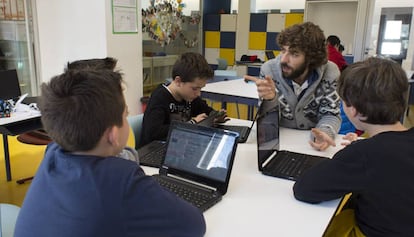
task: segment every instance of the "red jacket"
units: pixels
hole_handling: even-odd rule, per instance
[[[335,63],[338,67],[341,72],[347,65],[347,64],[342,54],[333,46],[329,44],[328,43],[327,49],[328,47],[328,60],[329,60]]]

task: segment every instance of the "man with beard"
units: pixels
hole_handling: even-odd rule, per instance
[[[254,81],[257,86],[259,97],[262,102],[261,116],[276,109],[280,109],[280,124],[285,127],[298,129],[311,130],[311,138],[309,142],[312,147],[318,150],[324,150],[331,146],[335,146],[334,138],[339,130],[341,124],[340,111],[339,109],[340,99],[336,91],[336,80],[340,74],[338,67],[327,59],[326,43],[324,34],[320,27],[310,22],[306,22],[301,24],[297,24],[283,30],[277,37],[277,42],[280,48],[280,54],[275,58],[264,63],[261,68],[260,75],[261,79],[245,75],[245,80]]]

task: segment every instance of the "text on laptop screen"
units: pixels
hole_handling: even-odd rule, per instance
[[[235,143],[236,137],[227,134],[207,131],[196,130],[185,128],[179,128],[172,131],[170,135],[170,138],[166,154],[164,164],[169,167],[186,171],[195,174],[219,181],[225,182],[229,167],[229,163],[232,155],[233,145]]]

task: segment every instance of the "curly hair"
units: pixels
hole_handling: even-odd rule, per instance
[[[327,54],[325,37],[323,32],[319,26],[314,24],[311,22],[307,22],[300,24],[296,24],[283,30],[277,37],[277,42],[280,47],[289,46],[290,50],[296,50],[305,54],[305,59],[309,66],[309,69],[312,70],[322,65],[327,63]]]

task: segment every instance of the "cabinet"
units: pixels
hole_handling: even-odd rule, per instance
[[[160,84],[165,82],[169,78],[171,78],[172,70],[173,66],[177,59],[178,59],[179,55],[167,55],[164,56],[143,57],[143,77],[144,93],[147,93],[151,91]]]

